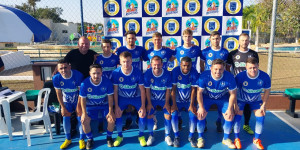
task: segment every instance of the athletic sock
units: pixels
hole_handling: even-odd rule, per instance
[[[192,137],[194,132],[195,132],[195,130],[197,123],[197,119],[195,114],[193,114],[190,110],[189,112],[189,133],[190,131],[189,138],[191,138]]]
[[[123,137],[122,132],[122,116],[121,118],[117,118],[116,120],[116,124],[118,135],[119,137]]]
[[[71,140],[70,129],[71,131],[71,126],[70,117],[68,116],[69,117],[65,116],[63,118],[63,126],[66,138],[66,139]]]
[[[150,135],[153,136],[153,130],[154,122],[153,118],[149,118],[151,119],[147,119],[147,128]]]
[[[235,138],[239,138],[240,127],[241,125],[241,120],[242,116],[240,115],[235,115],[234,122],[233,124],[235,125],[233,125],[234,127]]]
[[[178,137],[179,135],[178,130],[179,132],[178,125],[178,111],[174,111],[171,115],[171,122],[174,134],[175,134],[175,137]]]
[[[223,126],[224,134],[224,140],[226,140],[229,136],[233,121],[229,121],[225,120],[225,122]]]
[[[107,130],[107,137],[112,137],[113,132]]]
[[[262,132],[264,123],[265,116],[261,116],[263,117],[256,117],[255,133],[255,139],[259,139],[260,136]]]
[[[204,133],[206,119],[202,120],[198,120],[197,123],[198,138],[204,137],[203,136],[203,131]]]
[[[165,136],[169,136],[170,135],[171,125],[171,120],[169,120],[165,119]]]
[[[143,136],[146,122],[146,118],[139,118],[139,123],[138,121],[139,127],[139,137]]]
[[[77,117],[78,122],[78,126],[80,134],[79,140],[84,139],[85,134],[84,133],[81,122],[81,117]]]
[[[86,134],[87,139],[93,139],[93,135],[91,130],[90,132]]]

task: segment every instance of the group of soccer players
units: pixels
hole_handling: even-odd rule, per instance
[[[191,30],[187,29],[183,31],[183,45],[173,50],[162,46],[162,35],[158,32],[153,34],[152,40],[155,47],[148,50],[135,45],[136,35],[135,31],[129,31],[125,34],[127,45],[117,48],[116,55],[111,52],[112,46],[110,40],[102,40],[103,53],[97,57],[94,64],[90,66],[89,77],[85,79],[79,71],[73,70],[67,61],[63,59],[59,61],[57,66],[58,72],[53,78],[53,82],[61,108],[66,139],[60,148],[65,149],[71,144],[70,127],[70,113],[76,111],[79,120],[78,124],[80,132],[79,149],[92,149],[94,144],[92,132],[94,121],[98,121],[99,114],[103,114],[107,120],[107,141],[108,147],[118,146],[123,142],[122,125],[122,113],[130,106],[138,110],[138,124],[139,130],[138,139],[141,146],[151,146],[155,139],[153,131],[155,113],[158,107],[162,108],[165,121],[165,141],[168,146],[180,147],[179,129],[181,120],[181,111],[187,111],[189,120],[189,133],[188,140],[192,147],[203,148],[205,141],[203,136],[206,126],[206,117],[211,105],[217,104],[219,114],[219,122],[224,118],[223,128],[224,134],[222,143],[233,149],[241,149],[242,145],[239,136],[242,115],[245,105],[249,104],[256,117],[255,136],[252,142],[260,149],[264,149],[261,143],[260,136],[263,127],[266,105],[270,91],[270,78],[266,73],[258,69],[259,65],[257,55],[250,55],[248,50],[249,38],[248,34],[241,34],[239,40],[240,48],[229,54],[227,50],[220,47],[220,33],[213,31],[210,37],[211,46],[201,51],[199,47],[192,44],[193,34]],[[232,71],[242,67],[246,68],[233,75],[229,71],[228,62],[237,62],[241,59],[245,59],[243,63],[232,63]],[[172,70],[168,71],[168,61],[172,61],[176,58],[179,65]],[[148,61],[151,67],[143,73],[143,61]],[[235,139],[234,143],[228,138],[232,128],[234,128]],[[118,134],[114,142],[112,136],[115,125]],[[146,126],[149,133],[147,141],[144,133]],[[195,141],[193,135],[197,127],[198,137]],[[196,70],[197,65],[201,67],[202,74]],[[173,141],[170,134],[171,129],[174,133]],[[199,56],[201,60],[200,65],[196,63]],[[87,144],[84,140],[85,135],[87,139]]]

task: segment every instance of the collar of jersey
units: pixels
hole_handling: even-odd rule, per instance
[[[190,47],[186,47],[183,45],[181,46],[185,49],[189,49],[193,47],[192,46]]]
[[[135,45],[134,48],[131,49],[126,46],[127,49],[129,50],[133,50],[137,47]]]
[[[220,51],[221,50],[221,46],[220,49],[214,50],[211,46],[211,50],[216,51]]]
[[[123,72],[122,67],[120,68],[122,73],[126,76],[130,76],[133,71],[133,65],[132,68],[131,72],[127,75]]]
[[[212,74],[211,72],[211,77],[216,81],[218,81],[222,79],[224,75],[225,71],[224,71],[222,75],[219,79],[215,79]]]
[[[73,72],[71,69],[71,74],[69,78],[64,78],[62,75],[62,78],[67,80],[68,79],[72,78]]]
[[[162,50],[162,48],[158,49],[157,50],[153,48],[154,51],[158,51]]]
[[[246,73],[248,78],[251,79],[255,79],[259,76],[260,72],[260,70],[258,70],[257,76],[253,78],[248,75],[247,70]]]
[[[90,76],[90,83],[95,86],[99,86],[100,85],[102,81],[102,76],[101,79],[98,85],[95,85],[92,81]]]
[[[156,76],[153,72],[153,69],[151,69],[152,73],[155,77],[158,77],[157,78],[162,76],[164,72],[164,69],[162,69],[162,73],[160,75]]]
[[[185,74],[182,72],[181,66],[180,65],[180,70],[183,75],[188,75],[191,71],[192,67],[189,72]]]
[[[239,52],[244,53],[245,53],[249,52],[249,48],[247,51],[240,51],[240,50],[239,48],[238,50]]]
[[[112,54],[111,52],[110,56],[107,57],[102,54],[101,54],[103,58],[109,58],[113,55]]]

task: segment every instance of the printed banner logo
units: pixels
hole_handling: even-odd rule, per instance
[[[208,37],[205,41],[205,46],[206,48],[211,46],[210,39]]]
[[[240,1],[238,0],[228,0],[225,5],[226,10],[229,14],[233,14],[233,15],[238,13],[241,9],[242,6]]]
[[[132,19],[128,20],[125,24],[125,28],[126,32],[132,30],[133,32],[134,30],[136,34],[137,33],[140,31],[140,25],[138,21],[134,19]]]
[[[138,10],[138,4],[136,0],[127,0],[126,3],[126,15],[131,15],[138,14],[137,8]]]
[[[117,13],[118,15],[118,13],[120,9],[120,7],[117,1],[113,0],[107,0],[109,1],[105,2],[104,7],[105,12],[110,16],[115,16]]]
[[[158,23],[157,20],[153,19],[149,19],[146,23],[146,29],[147,27],[146,35],[152,34],[156,32],[157,32],[158,27]]]
[[[147,0],[144,5],[144,9],[147,14],[152,16],[155,15],[159,12],[160,8],[160,7],[159,3],[155,0]]]
[[[184,6],[185,11],[190,15],[194,15],[198,13],[200,9],[201,6],[199,1],[197,0],[190,0],[186,1],[186,2]]]
[[[121,43],[118,39],[114,38],[109,39],[111,40],[112,50],[115,50],[116,48],[121,46]]]
[[[204,28],[207,33],[211,33],[213,31],[218,31],[220,27],[220,23],[217,19],[213,18],[211,18],[207,20],[204,25]]]
[[[237,39],[233,37],[231,37],[227,38],[224,42],[224,48],[228,50],[229,51],[236,49],[238,49],[238,40]]]
[[[238,32],[237,28],[238,28],[239,23],[237,19],[235,18],[231,18],[227,20],[226,25],[226,34],[229,33],[231,33]]]
[[[148,50],[155,47],[154,46],[154,45],[152,41],[152,38],[148,39],[145,43],[145,48]]]
[[[174,38],[169,38],[169,40],[168,38],[165,45],[169,48],[172,49],[175,49],[178,45],[178,43],[176,39]]]
[[[199,24],[197,20],[193,18],[191,18],[187,20],[186,24],[186,28],[187,28],[193,31],[193,32],[197,32],[198,30],[198,28]]]
[[[119,24],[117,20],[113,19],[112,19],[107,22],[107,26],[108,30],[107,35],[112,35],[118,33],[119,33]]]
[[[172,35],[177,33],[179,29],[179,22],[177,20],[173,19],[169,19],[165,22],[164,27],[165,30],[168,34]]]
[[[199,41],[197,39],[193,38],[191,42],[192,42],[193,45],[199,46]]]
[[[166,15],[175,14],[179,13],[178,12],[178,1],[176,0],[168,0],[166,3]]]
[[[219,9],[219,1],[217,0],[208,0],[206,6],[207,4],[207,9],[206,14],[218,13]]]

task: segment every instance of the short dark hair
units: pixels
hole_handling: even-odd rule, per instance
[[[225,62],[221,59],[216,59],[212,61],[212,66],[217,64],[221,64],[221,65],[225,66]]]
[[[190,57],[186,56],[182,58],[181,61],[182,63],[182,61],[187,62],[192,62],[192,59]]]
[[[249,57],[246,62],[246,63],[255,64],[259,64],[259,62],[257,58],[253,57]]]
[[[65,64],[63,63],[70,64],[65,60],[67,59],[61,59],[56,63],[59,64]]]
[[[152,57],[151,62],[151,63],[155,60],[160,60],[162,64],[163,61],[162,58],[156,55]]]
[[[103,43],[109,43],[111,46],[111,40],[107,39],[102,39],[102,45],[103,47]]]
[[[125,58],[129,57],[132,58],[132,54],[130,52],[126,51],[122,52],[119,56],[119,58]]]
[[[239,36],[239,38],[242,36],[247,36],[249,39],[249,34],[245,33],[241,33]]]
[[[125,33],[125,37],[127,37],[127,35],[132,34],[136,36],[136,32],[132,30],[130,30]]]
[[[217,35],[221,36],[219,35],[221,35],[220,32],[216,31],[212,31],[214,32],[211,32],[210,37]]]
[[[102,66],[99,64],[94,64],[90,65],[89,69],[91,72],[91,69],[96,68],[100,68],[102,71]]]

